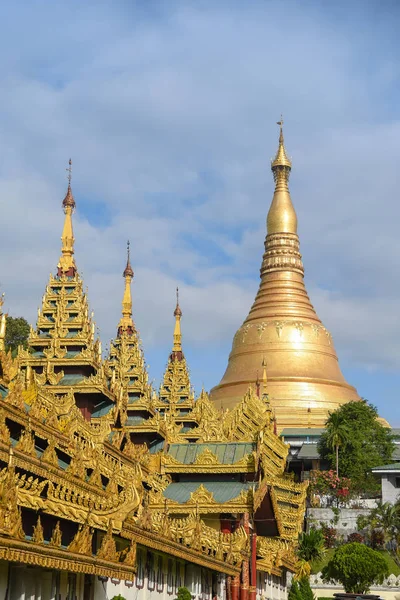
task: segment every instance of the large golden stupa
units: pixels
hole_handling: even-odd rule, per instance
[[[271,166],[275,183],[275,191],[267,219],[267,234],[260,274],[261,278],[259,289],[252,307],[244,323],[235,334],[227,368],[220,384],[211,390],[211,398],[218,407],[230,408],[240,401],[250,385],[256,385],[263,362],[267,363],[269,399],[276,413],[278,428],[291,427],[323,427],[329,412],[349,401],[359,399],[356,389],[347,383],[340,369],[331,335],[321,322],[311,303],[304,285],[304,270],[300,252],[297,231],[297,216],[291,200],[288,183],[292,164],[285,151],[282,124],[280,120],[279,148]]]

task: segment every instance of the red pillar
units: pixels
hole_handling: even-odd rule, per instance
[[[239,600],[239,587],[240,583],[239,576],[235,576],[231,584],[231,600]]]
[[[232,590],[231,588],[232,584],[232,578],[231,576],[227,576],[226,583],[226,600],[232,600]]]
[[[251,540],[250,563],[250,577],[249,596],[249,600],[256,600],[257,573],[256,566],[256,560],[257,536],[254,531],[251,536]]]

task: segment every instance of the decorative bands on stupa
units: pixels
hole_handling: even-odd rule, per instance
[[[275,329],[277,338],[282,340],[285,329],[296,330],[300,341],[307,337],[307,341],[320,340],[320,334],[324,335],[330,347],[332,344],[332,337],[330,332],[322,325],[315,323],[287,320],[273,320],[271,321],[264,321],[260,323],[244,323],[235,334],[234,339],[234,345],[239,342],[244,344],[248,341],[247,337],[250,331],[256,331],[257,337],[253,336],[255,344],[256,342],[264,343],[265,334],[269,328]],[[312,335],[307,335],[309,330]]]
[[[297,234],[285,233],[267,235],[265,242],[265,251],[261,268],[261,277],[269,271],[282,270],[290,270],[295,271],[303,275],[304,269],[301,255],[299,251],[299,239]]]

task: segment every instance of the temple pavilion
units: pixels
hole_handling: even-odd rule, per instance
[[[305,291],[296,230],[296,218],[287,185],[291,164],[286,154],[281,130],[278,153],[272,164],[276,187],[270,213],[260,289],[247,321],[236,336],[226,375],[210,399],[205,390],[195,396],[183,348],[181,325],[182,312],[177,295],[171,350],[160,390],[152,389],[132,308],[132,284],[134,276],[129,249],[121,287],[122,311],[108,354],[104,357],[74,254],[73,212],[77,209],[70,178],[62,206],[64,214],[61,254],[45,288],[35,327],[31,328],[27,349],[20,348],[15,358],[5,347],[6,316],[0,307],[0,590],[6,600],[98,600],[120,594],[127,600],[175,599],[178,588],[186,585],[194,599],[260,600],[286,600],[288,573],[296,571],[296,542],[303,525],[307,483],[297,483],[287,471],[288,446],[278,435],[277,422],[297,410],[301,421],[311,398],[315,398],[318,423],[325,411],[358,395],[341,376],[330,337],[317,317]],[[262,371],[262,378],[256,382],[256,367]],[[291,350],[300,356],[290,360]]]

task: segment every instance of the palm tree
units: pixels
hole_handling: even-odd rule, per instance
[[[399,504],[392,504],[387,502],[385,503],[380,503],[370,512],[370,521],[372,529],[379,529],[383,532],[386,543],[395,540],[400,528],[400,508]]]
[[[311,528],[308,533],[304,532],[300,534],[298,544],[297,554],[300,561],[310,562],[314,560],[321,560],[325,554],[324,537],[322,531],[314,528]]]
[[[326,432],[326,441],[328,446],[333,450],[335,450],[336,458],[336,476],[339,477],[339,447],[345,444],[350,435],[350,430],[348,424],[343,420],[343,416],[335,412],[329,414]]]

